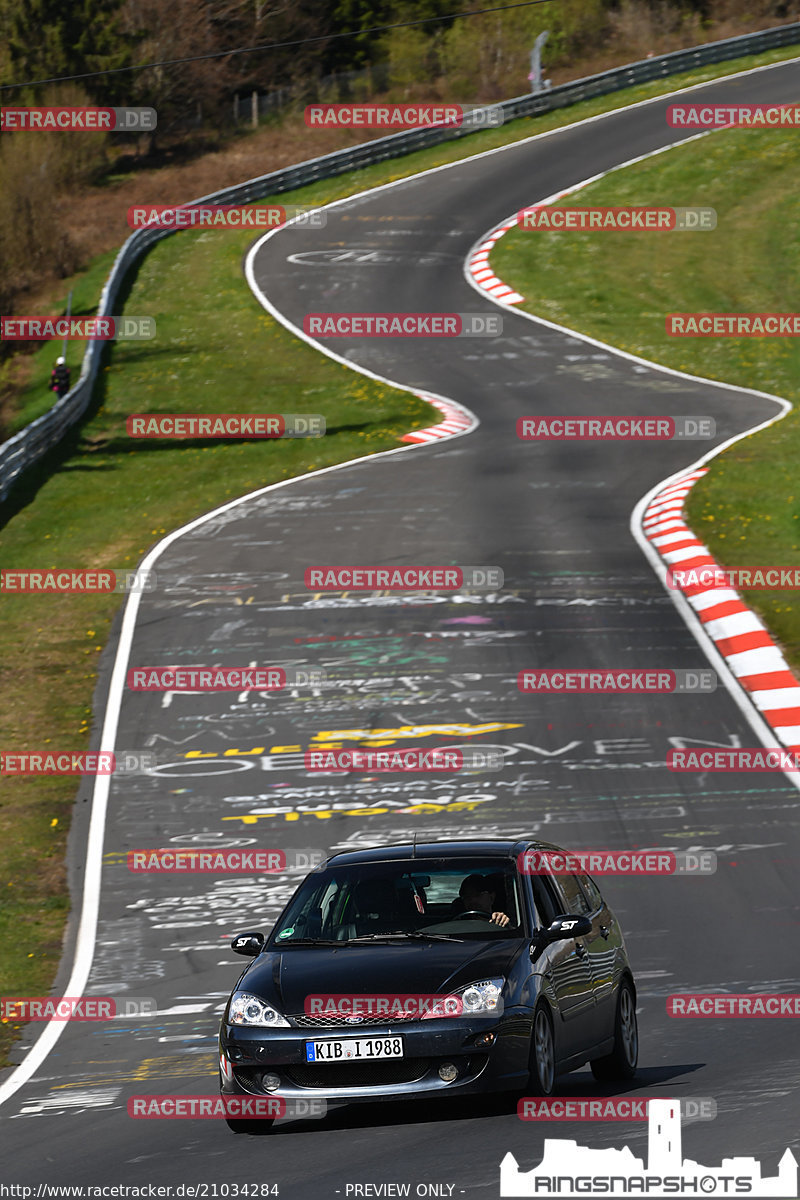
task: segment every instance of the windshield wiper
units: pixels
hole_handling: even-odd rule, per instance
[[[282,949],[287,946],[296,945],[342,946],[347,944],[347,941],[328,939],[306,938],[294,938],[290,939],[285,939],[279,942],[275,942],[272,948],[277,949]]]
[[[404,939],[409,938],[440,941],[443,940],[461,942],[465,939],[449,935],[430,933],[419,930],[413,931],[399,931],[381,934],[376,933],[360,936],[349,940],[350,943],[355,942]]]

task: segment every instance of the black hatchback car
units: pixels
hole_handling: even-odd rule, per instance
[[[219,1034],[222,1095],[323,1099],[327,1102],[402,1100],[513,1090],[546,1097],[553,1092],[556,1076],[589,1062],[597,1080],[630,1079],[635,1074],[638,1051],[635,986],[621,930],[593,880],[584,874],[530,874],[531,853],[560,849],[543,841],[478,840],[391,846],[337,854],[305,877],[268,936],[243,932],[232,941],[234,951],[255,958],[240,976],[224,1011]],[[237,1132],[251,1127],[248,1121],[228,1120]]]

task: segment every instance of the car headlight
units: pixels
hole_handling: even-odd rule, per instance
[[[502,1004],[501,993],[505,980],[502,976],[490,979],[474,982],[457,989],[439,1001],[424,1015],[423,1019],[481,1015],[498,1016],[502,1013]]]
[[[289,1022],[267,1002],[252,994],[237,991],[233,996],[230,1005],[228,1017],[228,1023],[235,1025],[270,1027],[289,1027]]]

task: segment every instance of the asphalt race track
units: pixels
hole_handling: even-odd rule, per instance
[[[709,1166],[732,1154],[756,1156],[771,1175],[787,1145],[798,1151],[798,1040],[790,1020],[677,1020],[666,1017],[665,996],[682,991],[793,992],[799,978],[797,868],[800,844],[797,791],[783,775],[675,774],[664,766],[667,750],[685,745],[757,746],[758,735],[725,686],[708,696],[522,696],[515,679],[523,667],[707,667],[709,662],[630,533],[630,514],[649,489],[706,453],[710,443],[528,443],[516,438],[517,417],[541,414],[709,415],[717,421],[717,443],[777,415],[775,402],[647,367],[490,303],[465,281],[463,261],[478,237],[517,209],[681,137],[664,119],[668,97],[393,185],[330,207],[326,229],[290,228],[263,240],[252,256],[252,275],[267,301],[296,327],[308,312],[501,312],[505,327],[500,339],[337,339],[324,344],[349,361],[399,383],[457,400],[481,421],[472,433],[298,480],[228,508],[175,540],[157,560],[158,589],[142,598],[128,665],[288,663],[325,668],[332,686],[270,695],[124,693],[116,747],[155,749],[164,766],[113,783],[109,802],[97,943],[87,992],[156,998],[159,1014],[128,1022],[71,1023],[31,1079],[0,1107],[7,1183],[272,1182],[288,1200],[344,1196],[347,1184],[453,1184],[452,1196],[497,1196],[500,1158],[510,1149],[525,1170],[538,1163],[545,1135],[646,1153],[646,1123],[522,1123],[513,1097],[445,1106],[388,1104],[334,1110],[323,1121],[289,1122],[264,1136],[234,1137],[222,1121],[136,1121],[125,1114],[128,1097],[143,1094],[215,1094],[218,1012],[242,965],[227,946],[234,931],[269,926],[300,876],[132,875],[124,853],[133,847],[251,845],[322,851],[418,837],[539,835],[568,847],[710,849],[718,853],[718,873],[700,878],[607,879],[602,888],[622,922],[639,987],[640,1071],[631,1095],[714,1098],[718,1116],[684,1126],[684,1153]],[[316,596],[303,585],[307,565],[472,563],[501,567],[506,584],[498,592],[410,597],[351,592]],[[503,747],[503,769],[450,776],[311,776],[301,752],[320,743],[369,744]],[[790,63],[699,89],[705,101],[789,102],[797,97],[800,66]],[[76,897],[84,874],[88,803],[82,791],[71,845],[71,875]],[[585,1070],[561,1079],[563,1096],[608,1095]],[[299,380],[297,412],[315,411]],[[114,646],[105,653],[106,689]]]

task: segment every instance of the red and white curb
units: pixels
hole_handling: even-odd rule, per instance
[[[733,588],[699,584],[679,588],[737,680],[781,744],[800,753],[800,684],[763,623],[745,604]],[[652,497],[642,516],[643,532],[668,568],[679,567],[683,571],[702,568],[722,568],[685,522],[683,512],[685,498],[699,478],[708,472],[704,466],[674,480]]]
[[[521,303],[526,298],[498,278],[488,264],[489,256],[497,241],[510,230],[517,227],[518,212],[494,227],[487,236],[470,251],[465,262],[465,274],[478,287],[487,292],[497,301],[509,305]],[[709,134],[708,130],[692,137],[633,158],[607,171],[596,174],[534,203],[531,207],[542,207],[551,205],[564,198],[582,190],[610,174],[664,153],[678,145],[684,146]]]
[[[517,227],[517,213],[495,226],[482,242],[472,249],[466,260],[466,271],[476,285],[488,293],[496,300],[509,305],[520,303],[526,298],[498,278],[488,264],[489,256],[497,241],[510,230]],[[601,178],[600,174],[536,202],[536,207],[552,204]]]
[[[466,266],[475,283],[494,298],[507,304],[517,304],[525,298],[506,284],[495,275],[488,263],[489,256],[496,242],[510,229],[516,226],[516,213],[513,218],[496,227],[472,252],[468,258]]]
[[[470,413],[461,406],[429,393],[421,392],[415,392],[419,397],[438,409],[445,415],[445,421],[436,425],[413,431],[403,436],[400,440],[409,443],[425,443],[439,440],[470,429],[474,426],[475,422]]]

